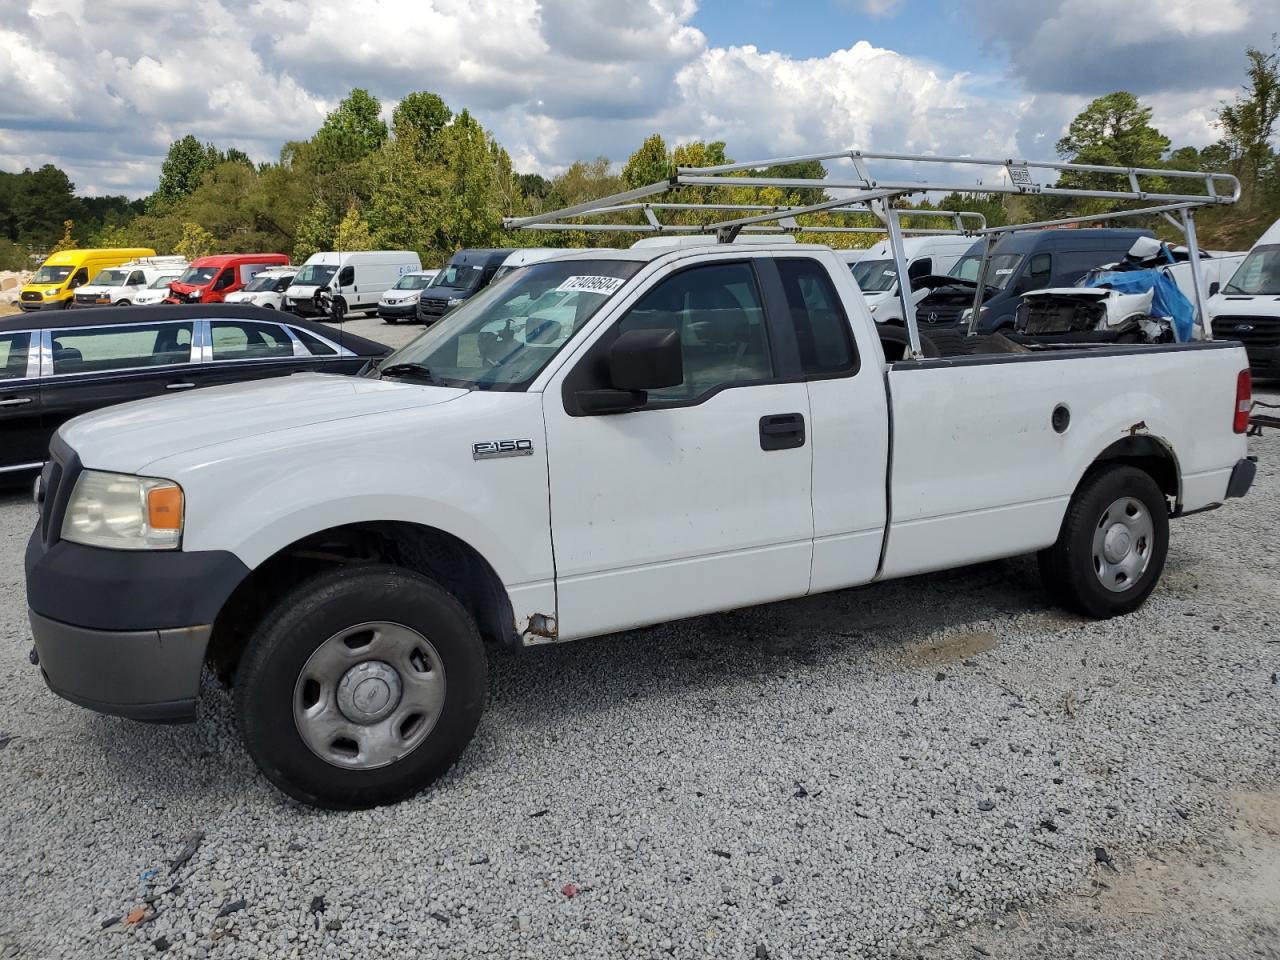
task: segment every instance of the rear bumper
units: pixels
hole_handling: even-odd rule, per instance
[[[1243,497],[1249,492],[1255,478],[1257,469],[1256,460],[1252,458],[1246,458],[1238,461],[1232,471],[1227,488],[1226,495],[1227,499]]]
[[[29,611],[32,633],[43,677],[52,692],[72,702],[101,713],[154,722],[188,722],[195,719],[201,669],[212,628],[208,625],[172,629],[128,631],[88,629],[57,621]]]

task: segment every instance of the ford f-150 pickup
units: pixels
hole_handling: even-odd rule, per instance
[[[1051,596],[1082,615],[1105,618],[1135,610],[1157,586],[1169,546],[1169,520],[1246,493],[1256,466],[1247,456],[1248,360],[1239,344],[1217,341],[1141,346],[1094,345],[905,360],[901,331],[878,331],[846,266],[830,248],[769,241],[575,252],[521,269],[472,298],[413,342],[356,377],[316,374],[223,387],[90,413],[60,429],[37,489],[41,515],[25,556],[30,617],[40,667],[55,693],[98,711],[151,720],[193,720],[204,665],[230,680],[244,743],[266,776],[296,799],[331,807],[361,807],[407,797],[444,772],[469,744],[487,692],[485,640],[528,647],[1033,552]]]

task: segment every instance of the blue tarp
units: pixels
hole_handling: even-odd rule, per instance
[[[1084,282],[1084,286],[1109,288],[1125,294],[1141,294],[1154,289],[1151,315],[1170,318],[1177,342],[1186,342],[1192,340],[1194,325],[1194,308],[1173,279],[1159,269],[1151,270],[1117,271],[1100,273],[1088,276]]]

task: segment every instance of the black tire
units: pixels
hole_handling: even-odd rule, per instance
[[[1057,542],[1037,555],[1043,585],[1059,604],[1086,616],[1103,619],[1132,612],[1142,605],[1157,585],[1167,557],[1169,538],[1168,504],[1160,488],[1148,473],[1125,464],[1101,465],[1087,474],[1070,501]],[[1126,500],[1135,501],[1144,508],[1150,521],[1150,534],[1144,566],[1138,576],[1112,572],[1105,562],[1110,559],[1105,552],[1095,552],[1095,535],[1103,536],[1104,523],[1119,524],[1119,515],[1108,512]],[[1132,556],[1140,559],[1141,536],[1132,541]],[[1104,585],[1104,578],[1113,584],[1114,590]]]
[[[347,306],[345,299],[341,297],[335,297],[332,301],[329,318],[331,322],[340,324],[346,320]]]
[[[471,740],[482,713],[486,688],[487,659],[475,623],[458,600],[429,578],[388,564],[340,568],[307,580],[282,597],[263,620],[249,642],[235,676],[235,708],[244,743],[255,762],[271,782],[298,801],[329,809],[356,809],[397,802],[420,791],[449,769]],[[422,740],[407,753],[384,766],[362,769],[340,766],[315,753],[303,738],[295,717],[295,696],[304,667],[319,648],[344,629],[375,621],[402,625],[428,638],[444,670],[445,690],[441,712]]]
[[[392,325],[398,324],[398,318],[390,316],[384,316],[383,319],[384,323]]]

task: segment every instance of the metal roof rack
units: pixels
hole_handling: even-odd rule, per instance
[[[1003,232],[1101,220],[1126,215],[1178,213],[1189,251],[1197,313],[1204,335],[1210,336],[1193,214],[1197,207],[1232,204],[1240,197],[1240,182],[1232,174],[1040,161],[883,153],[848,149],[695,168],[679,166],[669,179],[557,210],[503,220],[508,229],[708,234],[729,243],[741,232],[888,233],[898,277],[908,276],[901,239],[908,233],[956,233],[988,236],[975,303],[980,308],[993,237]],[[1147,205],[1139,210],[995,228],[965,228],[961,213],[917,210],[892,206],[894,201],[933,193],[962,193],[1036,195],[1081,199],[1133,200]],[[762,204],[650,202],[646,199],[684,187],[816,189],[841,194],[812,204],[776,206]],[[815,161],[850,161],[853,175],[826,179],[748,175],[766,168]],[[801,226],[795,218],[812,213],[871,213],[883,226]],[[922,356],[910,289],[898,284],[912,357]],[[705,224],[664,224],[657,213],[682,210],[732,214]],[[929,230],[903,227],[902,219],[932,213],[954,217],[955,230]],[[1064,173],[1089,174],[1116,186],[1063,187],[1049,182]],[[606,215],[631,217],[639,211],[644,223],[594,223],[579,218]],[[1170,193],[1174,185],[1193,185],[1202,192]],[[974,310],[969,333],[974,332],[978,310]],[[883,177],[871,168],[887,164]],[[984,171],[975,182],[971,177],[974,170]],[[970,175],[958,177],[957,167]]]

